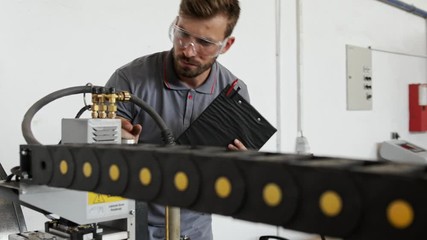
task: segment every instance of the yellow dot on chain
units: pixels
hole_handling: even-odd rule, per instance
[[[83,175],[87,178],[91,177],[92,173],[92,167],[91,163],[87,162],[86,161],[83,165],[82,169],[83,171]]]
[[[62,175],[66,175],[68,171],[68,164],[66,160],[61,160],[59,167],[60,172]]]
[[[181,171],[180,171],[175,174],[174,181],[175,186],[179,191],[183,191],[187,190],[189,184],[189,180],[187,174]]]
[[[390,224],[394,227],[398,229],[403,229],[408,227],[413,223],[414,217],[414,212],[412,207],[407,201],[399,199],[392,202],[388,205],[387,210],[387,218]]]
[[[328,216],[329,217],[334,217],[340,214],[342,210],[342,206],[343,206],[341,197],[340,196],[337,192],[329,190],[325,192],[320,196],[319,203],[320,208],[324,215]]]
[[[221,176],[215,182],[215,190],[217,195],[221,198],[226,198],[230,196],[232,190],[232,186],[231,183],[228,178]]]
[[[142,168],[139,173],[139,179],[142,185],[146,186],[150,185],[150,184],[152,180],[152,175],[150,169],[146,168]]]
[[[282,191],[280,187],[280,186],[275,183],[269,183],[265,185],[263,191],[263,197],[264,201],[267,205],[271,207],[275,207],[279,205],[282,201]]]
[[[112,164],[109,169],[109,175],[111,180],[114,181],[118,181],[120,177],[120,171],[119,167],[115,164]]]

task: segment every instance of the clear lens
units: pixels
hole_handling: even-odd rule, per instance
[[[169,35],[170,39],[174,44],[174,46],[185,49],[191,45],[196,54],[203,56],[209,56],[214,57],[218,55],[220,51],[225,40],[222,42],[214,42],[208,39],[194,35],[177,26],[174,21],[171,26]]]

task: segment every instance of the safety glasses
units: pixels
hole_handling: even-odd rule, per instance
[[[176,25],[178,17],[171,25],[169,29],[169,37],[173,44],[175,48],[184,49],[191,47],[195,54],[201,56],[214,57],[218,56],[225,45],[227,38],[222,41],[218,42],[213,41],[205,37],[198,36],[187,31],[177,25]]]

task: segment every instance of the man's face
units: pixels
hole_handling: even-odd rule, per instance
[[[202,20],[183,16],[179,16],[176,23],[176,27],[174,31],[174,48],[173,46],[174,64],[175,70],[179,77],[194,78],[205,72],[210,70],[218,55],[224,48],[228,41],[224,41],[227,24],[227,19],[223,15],[219,15],[206,20]]]

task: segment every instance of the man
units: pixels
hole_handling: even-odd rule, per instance
[[[106,87],[114,87],[120,90],[127,90],[153,107],[160,115],[176,137],[180,135],[191,124],[228,84],[237,79],[230,71],[216,61],[218,55],[227,52],[236,40],[231,35],[239,17],[240,9],[238,0],[182,0],[178,16],[174,20],[169,30],[169,35],[174,47],[169,51],[157,53],[139,58],[116,70],[108,82]],[[144,143],[161,143],[161,137],[160,130],[152,119],[135,105],[126,103],[119,103],[118,115],[122,118],[122,138],[132,138]],[[181,209],[181,235],[189,236],[191,240],[212,240],[211,215]],[[164,218],[164,207],[149,203],[149,214],[148,218],[150,239],[165,239]],[[246,147],[237,139],[226,147],[231,150],[242,150]],[[239,93],[249,101],[246,85],[238,79]]]

